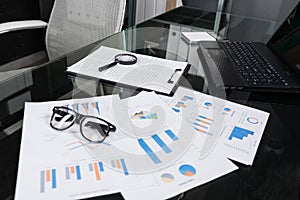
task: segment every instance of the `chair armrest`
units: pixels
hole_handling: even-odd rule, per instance
[[[47,27],[47,22],[45,22],[41,20],[26,20],[24,21],[16,21],[10,22],[0,23],[0,35],[8,32],[21,30],[30,29],[44,28]]]

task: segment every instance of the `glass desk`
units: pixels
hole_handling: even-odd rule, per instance
[[[0,101],[0,128],[1,133],[0,150],[1,161],[0,172],[0,196],[4,199],[12,199],[14,195],[22,130],[23,107],[25,101],[40,102],[44,101],[87,97],[114,94],[119,94],[123,98],[137,94],[139,91],[101,82],[76,78],[70,78],[65,72],[66,68],[88,55],[96,49],[103,45],[133,52],[174,60],[188,61],[192,66],[180,85],[191,88],[197,91],[206,93],[266,111],[271,114],[252,166],[247,166],[237,163],[239,170],[186,192],[179,198],[188,199],[273,199],[299,199],[299,184],[300,178],[299,173],[300,165],[299,148],[300,136],[297,124],[299,120],[298,113],[300,113],[300,94],[283,94],[254,92],[234,90],[229,91],[222,89],[216,91],[214,85],[208,85],[196,51],[198,46],[188,44],[181,36],[181,31],[206,31],[215,36],[221,36],[213,33],[214,21],[214,14],[203,15],[202,11],[183,7],[162,15],[100,41],[77,50],[45,64],[31,69],[24,69],[8,74],[1,72],[3,79],[0,83],[1,90]],[[237,29],[221,22],[223,33],[237,33]],[[122,199],[121,194],[116,194],[97,198],[101,199]],[[271,22],[272,27],[276,28],[277,22]],[[232,35],[227,34],[227,38],[234,39]],[[264,40],[266,38],[256,35],[260,39]],[[242,38],[236,40],[248,40]],[[202,18],[197,16],[201,14]],[[230,16],[234,18],[239,16]]]

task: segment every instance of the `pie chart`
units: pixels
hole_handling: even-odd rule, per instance
[[[259,123],[258,119],[257,119],[253,117],[248,117],[247,120],[249,123],[254,124],[258,124]]]
[[[174,179],[173,175],[172,175],[168,173],[165,173],[161,175],[161,179],[163,182],[170,183],[174,181]]]
[[[224,107],[224,111],[227,112],[231,112],[231,109],[226,107],[225,109]]]
[[[185,176],[189,176],[190,177],[195,175],[196,174],[196,170],[193,166],[186,164],[183,165],[182,164],[179,168],[180,173]]]
[[[208,107],[212,106],[212,103],[210,102],[205,102],[204,105]]]

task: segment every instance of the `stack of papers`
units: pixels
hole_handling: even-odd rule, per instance
[[[252,164],[269,115],[265,112],[183,88],[179,88],[173,97],[160,96],[152,92],[142,92],[136,96],[122,100],[116,95],[100,97],[38,103],[26,103],[19,163],[19,167],[15,199],[76,199],[109,194],[120,192],[125,199],[164,199],[172,197],[190,189],[215,179],[238,169],[228,158],[248,165]],[[89,143],[80,137],[79,126],[75,124],[70,128],[63,131],[58,131],[51,128],[49,124],[53,106],[67,106],[82,114],[100,117],[117,126],[116,132],[111,133],[102,144]]]

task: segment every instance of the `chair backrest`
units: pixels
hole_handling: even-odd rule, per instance
[[[62,55],[84,46],[92,43],[118,32],[121,31],[124,19],[126,3],[126,0],[56,0],[51,13],[46,35],[46,45],[49,59],[52,60]]]

